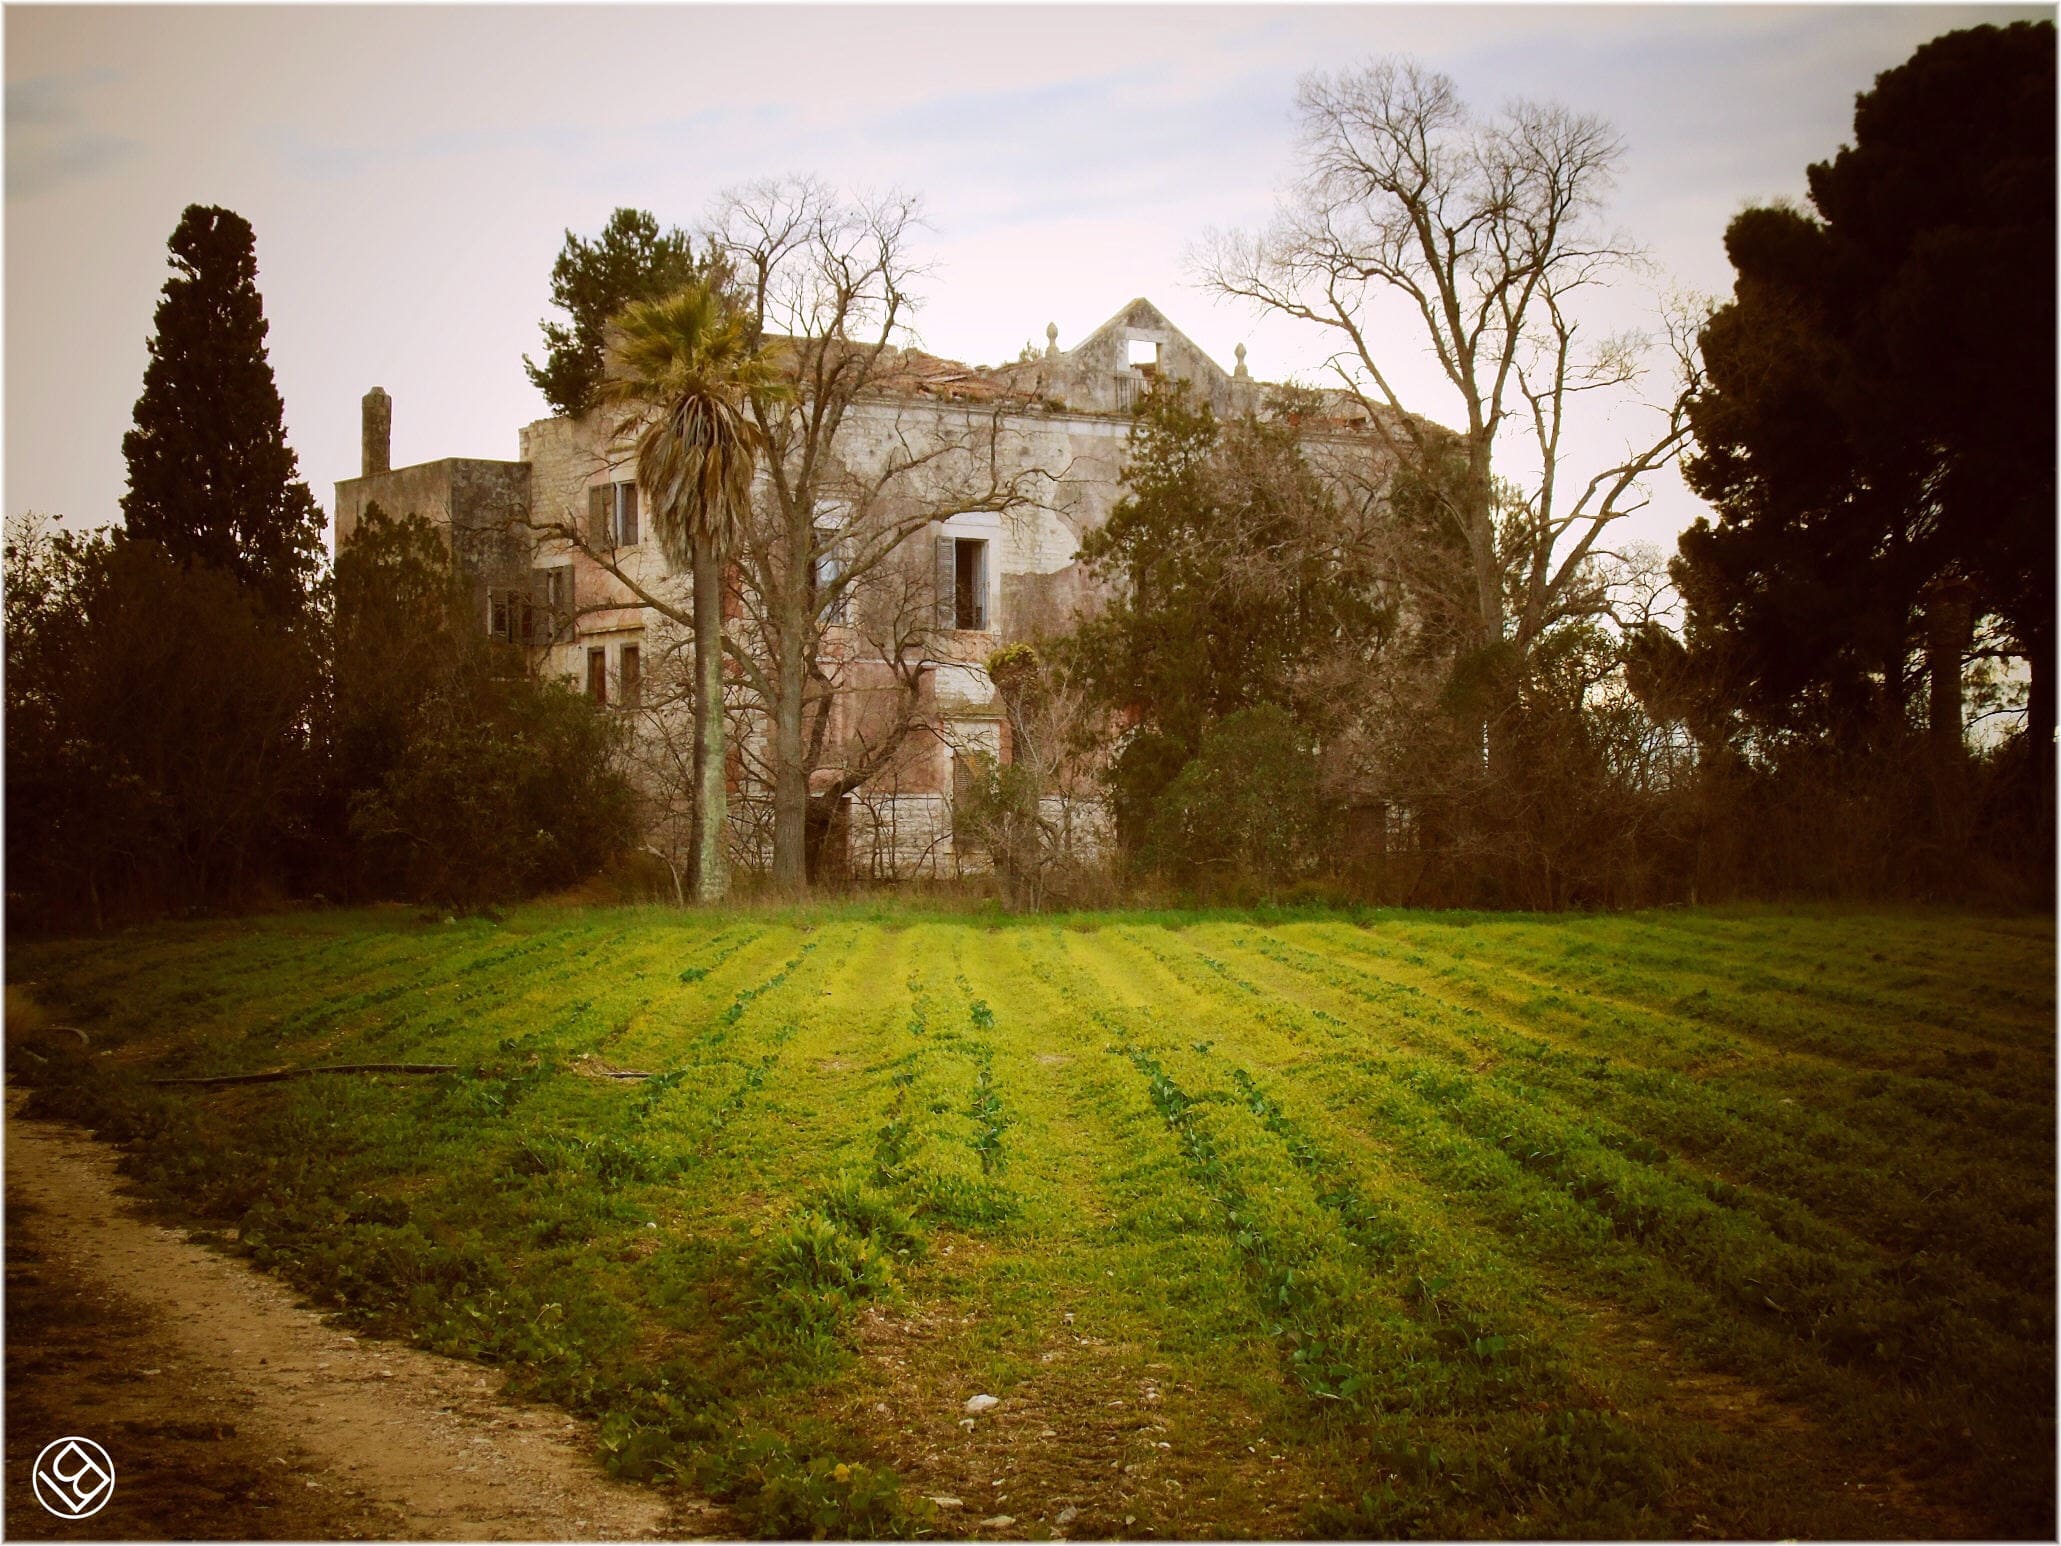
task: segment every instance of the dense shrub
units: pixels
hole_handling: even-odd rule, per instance
[[[1283,709],[1267,707],[1230,714],[1204,733],[1200,750],[1164,791],[1148,834],[1145,858],[1183,883],[1219,891],[1249,882],[1269,887],[1309,873],[1322,857],[1332,821],[1318,787],[1318,766],[1304,733]]]
[[[24,521],[11,526],[6,549],[6,738],[8,886],[10,925],[103,925],[158,913],[238,904],[272,887],[300,820],[309,773],[309,715],[320,689],[319,646],[304,616],[277,617],[227,571],[176,560],[160,545],[106,533],[83,537]]]
[[[406,896],[445,907],[478,908],[574,883],[593,873],[635,838],[635,797],[616,765],[622,728],[562,683],[456,669],[427,699],[396,765],[374,787],[352,796],[350,827],[374,874]]]

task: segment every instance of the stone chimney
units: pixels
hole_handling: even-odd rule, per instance
[[[362,476],[381,474],[391,471],[391,446],[392,400],[383,388],[375,386],[362,399]]]

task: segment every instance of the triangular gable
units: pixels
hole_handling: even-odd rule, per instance
[[[1160,309],[1145,297],[1134,299],[1066,353],[1071,359],[1122,369],[1130,339],[1138,339],[1158,343],[1169,374],[1199,380],[1198,385],[1229,384],[1231,376],[1166,317]]]

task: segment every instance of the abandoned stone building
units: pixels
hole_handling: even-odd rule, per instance
[[[818,648],[830,697],[822,763],[811,771],[811,792],[840,791],[821,855],[826,872],[885,879],[980,870],[986,858],[954,830],[954,797],[972,757],[1011,758],[1007,717],[982,663],[1002,644],[1057,629],[1092,596],[1076,556],[1081,536],[1102,522],[1118,499],[1133,405],[1155,378],[1184,380],[1222,416],[1250,411],[1260,402],[1240,344],[1234,369],[1225,371],[1145,299],[1137,299],[1068,350],[1048,326],[1045,349],[998,368],[971,367],[912,350],[898,352],[852,404],[839,429],[835,452],[854,489],[875,488],[898,468],[910,486],[878,506],[892,512],[904,569],[927,585],[920,631],[868,629],[862,607],[849,595],[828,604]],[[392,401],[376,387],[364,399],[362,475],[335,485],[336,539],[344,546],[372,503],[394,516],[421,515],[446,530],[484,630],[529,649],[533,669],[562,676],[599,702],[634,715],[644,741],[665,739],[659,678],[678,653],[678,631],[634,593],[683,595],[684,578],[669,573],[634,474],[634,451],[605,413],[539,420],[522,429],[515,461],[450,458],[395,470],[389,464]],[[767,788],[757,750],[760,720],[741,696],[731,765],[733,853],[748,868],[768,853]],[[1014,479],[1017,498],[963,499],[937,469],[975,443],[991,458],[987,481]],[[847,789],[855,748],[882,745],[880,718],[895,706],[915,719],[895,741],[895,754]],[[1059,827],[1086,852],[1103,840],[1099,805],[1054,796]],[[833,532],[861,506],[835,497],[821,502],[819,523]],[[812,561],[833,580],[842,549],[831,539]],[[685,852],[684,829],[653,833],[660,849]],[[922,662],[917,678],[888,665],[913,650]]]

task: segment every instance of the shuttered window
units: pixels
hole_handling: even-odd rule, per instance
[[[636,710],[641,704],[641,653],[639,645],[625,644],[620,649],[620,705],[627,710]]]
[[[561,620],[573,612],[572,591],[572,569],[570,565],[561,564],[535,570],[532,577],[532,594],[540,598],[543,606],[554,620]]]
[[[589,488],[588,528],[590,544],[600,548],[636,546],[640,539],[638,486],[633,482],[619,482]]]
[[[988,543],[985,539],[942,536],[936,539],[935,593],[937,600],[937,627],[964,630],[984,630],[989,627],[988,588]]]
[[[954,592],[956,565],[956,540],[949,536],[940,536],[935,539],[934,560],[934,591],[935,605],[934,626],[939,629],[949,629],[955,626]]]

